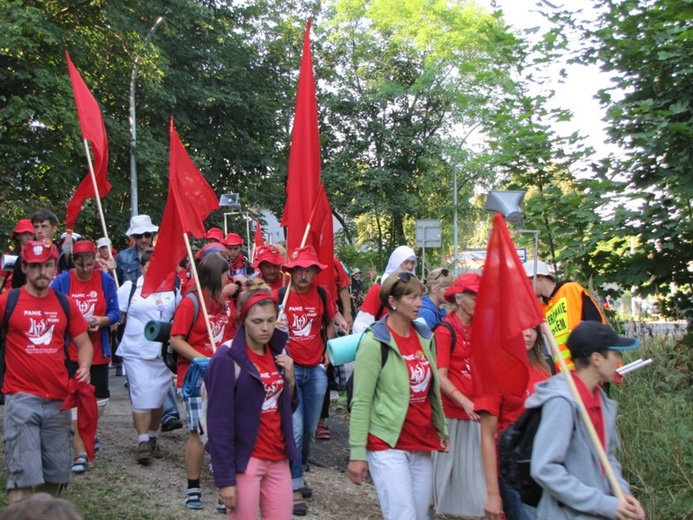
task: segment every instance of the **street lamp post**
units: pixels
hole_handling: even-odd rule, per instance
[[[130,86],[130,116],[129,120],[131,133],[130,164],[131,176],[131,216],[138,216],[138,185],[135,154],[136,150],[136,121],[135,94],[136,82],[139,66],[139,56],[135,56],[134,65],[132,70]],[[151,38],[158,27],[165,18],[160,15],[145,38],[144,43],[148,43]]]

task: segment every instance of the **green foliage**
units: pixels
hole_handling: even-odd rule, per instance
[[[276,211],[280,206],[288,119],[295,90],[294,72],[300,53],[300,26],[281,23],[282,11],[272,11],[273,6],[234,7],[227,3],[187,0],[135,2],[125,0],[70,3],[4,1],[0,2],[0,150],[6,183],[0,197],[0,230],[10,230],[15,220],[47,205],[61,218],[67,201],[87,170],[64,54],[68,49],[78,70],[103,108],[110,148],[109,177],[114,189],[103,201],[108,225],[116,246],[123,247],[130,213],[129,154],[130,145],[129,98],[131,72],[136,59],[139,65],[136,95],[137,119],[137,165],[139,181],[139,213],[150,213],[156,222],[161,218],[167,190],[169,118],[174,115],[177,129],[192,158],[217,192],[241,192],[245,204],[257,203]],[[90,201],[78,221],[78,230],[93,238],[102,234]],[[165,18],[154,35],[150,31],[158,16]]]
[[[638,285],[642,295],[657,294],[667,301],[662,307],[664,314],[692,319],[693,315],[693,272],[689,263],[693,255],[693,181],[690,143],[693,136],[693,93],[689,87],[693,73],[690,63],[693,59],[692,6],[690,0],[655,0],[646,2],[621,0],[595,2],[596,22],[576,22],[571,16],[558,16],[567,27],[576,27],[584,36],[584,49],[578,59],[598,63],[611,77],[614,87],[600,92],[600,101],[607,110],[609,140],[622,148],[623,152],[596,166],[596,178],[613,183],[604,197],[609,206],[610,228],[620,238],[637,237],[637,253],[612,263],[622,263],[621,276],[629,281],[628,285]]]
[[[647,359],[651,357],[655,361],[652,365],[628,375],[624,386],[613,387],[613,396],[619,403],[618,429],[624,445],[618,459],[622,462],[625,477],[631,486],[633,494],[642,502],[650,518],[665,518],[673,520],[690,520],[693,503],[693,414],[690,403],[693,398],[693,365],[690,358],[691,334],[676,344],[656,339],[649,340],[631,356]]]

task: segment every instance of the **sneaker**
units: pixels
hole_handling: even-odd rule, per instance
[[[96,437],[94,443],[94,451],[95,453],[99,451],[101,449],[101,445],[100,441],[98,437]]]
[[[224,514],[227,514],[227,509],[225,505],[221,500],[221,498],[219,498],[216,508],[217,512]]]
[[[203,504],[201,498],[202,493],[200,488],[190,488],[186,490],[186,494],[184,502],[186,507],[189,509],[193,509],[198,510],[203,508]]]
[[[136,459],[139,464],[144,465],[149,465],[151,461],[151,454],[149,446],[149,441],[143,441],[139,443],[137,450],[137,454]]]
[[[183,428],[183,422],[179,419],[174,418],[162,423],[161,426],[161,432],[170,432],[179,429]]]
[[[151,437],[148,444],[150,454],[153,458],[160,459],[164,456],[156,437]]]

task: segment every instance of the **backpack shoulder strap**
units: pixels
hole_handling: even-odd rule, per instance
[[[20,288],[15,288],[9,291],[8,296],[7,303],[3,319],[2,328],[3,332],[6,332],[8,328],[8,324],[10,317],[12,313],[16,307],[18,300]]]
[[[68,321],[68,325],[69,327],[70,313],[70,308],[68,298],[65,294],[57,290],[53,290],[59,302]]]
[[[447,329],[450,334],[451,338],[451,343],[450,350],[451,354],[455,347],[456,343],[456,335],[453,328],[451,324],[445,321],[441,321],[434,329],[439,327],[441,326]]]
[[[200,309],[200,305],[198,297],[196,291],[191,291],[184,297],[192,299],[193,305],[193,319],[189,330],[186,336],[186,340],[190,334],[198,318]]]
[[[325,288],[319,285],[316,285],[316,288],[323,305],[323,316],[322,323],[325,333],[327,332],[327,327],[329,324],[328,312],[327,301],[327,292]]]
[[[137,287],[137,281],[133,281],[132,283],[131,281],[131,288],[128,300],[128,311],[130,306],[130,305],[136,291]]]

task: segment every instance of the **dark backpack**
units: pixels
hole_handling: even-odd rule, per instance
[[[9,320],[18,302],[20,288],[14,288],[8,294],[7,302],[4,314],[2,326],[0,329],[0,389],[4,383],[5,363],[5,346],[7,332],[9,325]],[[50,288],[56,296],[67,319],[67,324],[69,328],[70,313],[69,302],[67,296],[59,291]],[[66,361],[69,359],[67,334],[65,334],[66,340],[64,346]],[[2,400],[0,404],[4,404],[4,396]]]
[[[531,477],[530,466],[534,441],[541,419],[541,407],[525,410],[518,420],[512,424],[500,434],[498,442],[501,475],[511,487],[518,491],[523,503],[536,507],[541,497],[543,491],[539,484]]]
[[[354,373],[353,371],[347,380],[346,384],[347,402],[347,408],[349,412],[351,411],[353,394],[353,383]],[[381,371],[387,361],[390,349],[388,345],[380,341],[381,351]]]

